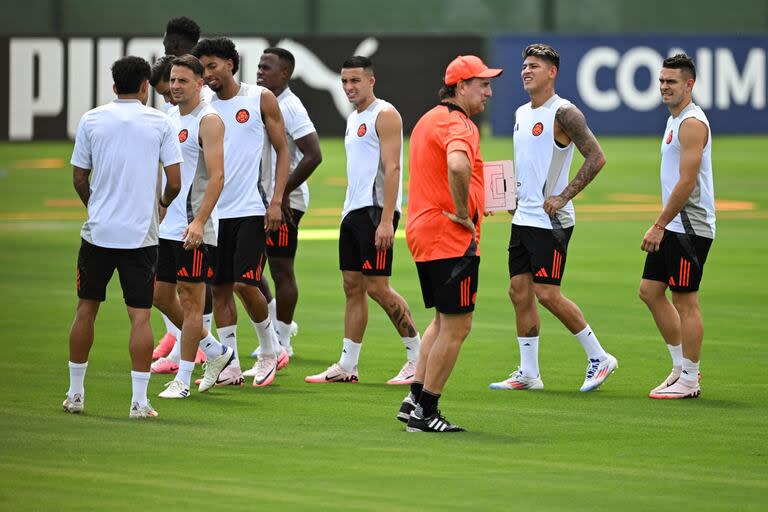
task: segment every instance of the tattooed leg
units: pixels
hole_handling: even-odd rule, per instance
[[[384,276],[366,276],[368,294],[372,299],[378,303],[387,314],[401,337],[413,337],[417,335],[417,331],[411,313],[405,300],[393,289],[389,286],[388,277]]]

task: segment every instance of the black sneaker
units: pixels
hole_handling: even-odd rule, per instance
[[[402,402],[398,413],[397,414],[396,418],[404,423],[408,423],[411,412],[415,410],[417,404],[413,401],[411,393],[409,393]]]
[[[406,432],[427,432],[438,433],[461,432],[465,432],[465,429],[457,425],[453,424],[444,419],[439,410],[432,415],[426,418],[422,418],[416,415],[415,411],[410,414],[407,424]]]

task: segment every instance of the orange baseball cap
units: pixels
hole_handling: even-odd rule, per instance
[[[461,56],[457,57],[447,66],[444,79],[445,85],[451,86],[462,80],[468,80],[472,78],[491,78],[496,77],[502,74],[503,69],[498,69],[488,68],[484,62],[478,57],[473,55]]]

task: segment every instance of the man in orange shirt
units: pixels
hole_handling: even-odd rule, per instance
[[[448,65],[439,95],[441,104],[428,111],[417,123],[411,135],[410,154],[410,182],[406,239],[417,266],[425,307],[436,309],[436,315],[423,335],[415,377],[409,394],[402,403],[397,418],[407,423],[407,432],[460,432],[464,429],[447,421],[437,409],[439,397],[457,359],[460,347],[470,332],[478,282],[480,225],[484,210],[483,162],[479,147],[479,130],[469,117],[482,112],[492,92],[490,79],[501,75],[502,69],[489,69],[477,56],[459,56]]]

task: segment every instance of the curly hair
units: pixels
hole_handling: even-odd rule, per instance
[[[195,21],[187,17],[183,16],[174,18],[168,21],[166,28],[166,34],[174,34],[179,35],[193,44],[198,42],[200,35],[200,27]]]
[[[235,74],[239,68],[240,59],[234,43],[231,39],[224,37],[215,37],[217,38],[204,39],[200,40],[192,50],[192,54],[199,59],[203,56],[212,56],[232,61],[233,65],[232,73]]]

